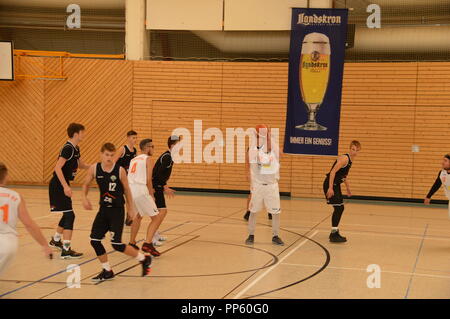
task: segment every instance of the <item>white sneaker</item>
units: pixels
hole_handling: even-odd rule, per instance
[[[163,243],[163,241],[167,241],[167,237],[165,237],[160,235],[158,239],[158,241],[162,241]]]
[[[154,244],[152,245],[156,247],[157,246],[162,246],[162,243],[160,241],[156,241],[151,244]]]

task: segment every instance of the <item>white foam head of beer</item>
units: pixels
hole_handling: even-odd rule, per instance
[[[321,54],[325,54],[330,55],[330,47],[329,38],[325,34],[313,32],[306,35],[303,40],[302,47],[302,54],[310,54],[315,51],[319,52]]]

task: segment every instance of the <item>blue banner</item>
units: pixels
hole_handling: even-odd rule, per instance
[[[292,24],[290,46],[287,114],[284,147],[284,153],[315,155],[338,155],[340,113],[343,72],[348,13],[348,9],[320,9],[292,8]]]

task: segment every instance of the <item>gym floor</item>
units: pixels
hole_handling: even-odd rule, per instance
[[[140,277],[140,267],[134,259],[113,250],[107,237],[104,241],[116,278],[111,281],[95,284],[90,279],[102,269],[89,242],[90,228],[96,212],[82,209],[80,189],[74,188],[74,208],[77,216],[72,248],[85,254],[81,260],[61,260],[57,251],[53,260],[45,259],[40,249],[19,222],[19,249],[16,257],[8,269],[0,277],[0,298],[121,298],[301,298],[450,298],[450,224],[447,207],[436,205],[429,207],[423,205],[360,201],[347,201],[340,229],[342,234],[348,238],[348,243],[331,245],[328,241],[331,209],[320,199],[298,199],[282,198],[281,236],[286,245],[282,247],[272,245],[270,223],[265,212],[259,214],[254,247],[243,244],[247,236],[246,223],[242,217],[245,211],[246,196],[200,193],[178,192],[175,198],[168,200],[168,215],[162,226],[162,232],[169,240],[159,248],[163,255],[153,259],[152,271],[149,277]],[[49,213],[47,187],[13,187],[24,196],[31,214],[49,239],[61,215]],[[78,263],[81,283],[79,288],[68,288],[67,281],[75,272],[67,272],[67,266]],[[98,191],[92,188],[90,197],[94,204],[98,198]],[[148,220],[142,226],[138,239],[143,240]],[[130,227],[125,227],[123,241],[128,243]]]

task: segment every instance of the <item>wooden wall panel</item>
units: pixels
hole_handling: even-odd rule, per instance
[[[44,121],[44,85],[42,81],[21,80],[11,81],[0,81],[0,160],[8,166],[9,170],[10,180],[22,183],[41,183],[43,176],[43,141],[44,137],[43,133]],[[22,57],[20,63],[21,71],[27,74],[32,74],[40,71],[43,64],[43,58],[36,58]],[[18,61],[16,58],[16,65]]]
[[[170,101],[163,101],[153,100],[152,125],[152,135],[155,145],[155,149],[154,160],[156,161],[159,156],[168,149],[167,144],[167,140],[175,128],[186,128],[192,133],[190,147],[191,154],[190,159],[191,163],[175,163],[169,185],[180,187],[197,188],[211,188],[216,189],[219,184],[219,164],[214,163],[208,164],[203,161],[200,163],[194,163],[194,154],[196,145],[198,146],[199,154],[202,155],[202,150],[210,142],[202,139],[203,131],[209,128],[220,128],[220,111],[221,105],[217,102],[192,102]],[[194,120],[202,120],[203,130],[194,130]],[[188,137],[183,137],[186,144],[186,152],[189,148]],[[194,144],[197,138],[202,142]]]
[[[82,157],[88,162],[96,161],[99,147],[105,140],[120,144],[125,141],[125,132],[131,128],[138,130],[139,138],[153,137],[156,147],[156,156],[165,150],[166,139],[177,126],[192,129],[195,118],[203,120],[203,128],[218,127],[225,134],[227,128],[241,127],[245,129],[263,121],[280,129],[280,147],[283,141],[287,91],[287,63],[235,63],[225,62],[122,61],[79,59],[67,59],[64,72],[70,77],[65,81],[20,80],[9,83],[0,83],[0,107],[3,124],[0,128],[0,158],[11,165],[11,177],[16,182],[43,183],[49,181],[59,149],[66,139],[65,127],[74,120],[87,126],[87,138],[81,145]],[[350,177],[353,193],[357,195],[422,198],[436,177],[442,155],[450,151],[450,146],[445,137],[450,128],[450,63],[434,62],[417,63],[349,63],[345,65],[341,119],[340,153],[346,152],[351,139],[360,139],[363,149],[352,170]],[[322,181],[335,158],[329,157],[282,155],[281,190],[303,197],[322,197]],[[243,164],[202,164],[176,164],[172,181],[172,186],[221,189],[248,189],[243,172]],[[32,73],[39,73],[39,67],[52,68],[58,62],[50,58],[26,58],[22,66]],[[420,153],[411,153],[412,144],[420,145]],[[28,145],[32,150],[21,151],[19,145]],[[75,180],[80,183],[83,173]],[[436,198],[443,198],[441,191]]]
[[[414,164],[412,169],[414,178],[413,185],[413,196],[417,198],[424,198],[435,179],[440,168],[441,161],[444,154],[450,153],[450,139],[446,138],[450,130],[450,63],[446,62],[420,62],[418,66],[417,102],[414,126],[415,128],[415,138],[414,143],[420,147],[420,153],[414,153]],[[435,194],[435,199],[446,199],[444,194],[442,189]]]
[[[80,144],[82,159],[87,163],[92,163],[99,160],[99,153],[101,145],[105,142],[112,142],[118,146],[125,142],[127,131],[131,129],[132,97],[132,63],[124,61],[97,60],[91,59],[70,59],[65,62],[64,69],[69,78],[64,81],[45,81],[45,123],[44,130],[45,134],[44,147],[45,156],[44,161],[44,181],[48,182],[51,177],[60,149],[67,139],[66,127],[72,122],[82,123],[86,128],[85,140]],[[86,174],[80,170],[74,183],[80,183]],[[46,59],[49,64],[55,63],[55,59]]]
[[[417,63],[413,62],[406,63],[345,63],[342,99],[342,105],[380,105],[384,106],[391,105],[414,105],[416,97],[417,73]]]

